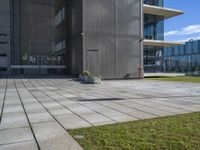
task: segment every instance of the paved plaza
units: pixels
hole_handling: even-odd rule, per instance
[[[200,84],[192,83],[182,83],[159,81],[137,80],[121,80],[103,81],[101,85],[84,84],[69,78],[43,78],[39,79],[13,78],[8,79],[0,79],[0,150],[65,150],[77,150],[82,149],[67,132],[68,129],[78,128],[123,122],[130,121],[181,114],[200,111]]]

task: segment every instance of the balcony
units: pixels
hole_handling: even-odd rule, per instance
[[[155,40],[151,40],[145,39],[143,40],[144,46],[148,46],[161,47],[167,47],[176,46],[183,45],[186,43],[178,42],[171,42],[165,41]]]
[[[159,16],[163,16],[164,18],[165,19],[166,19],[177,16],[183,14],[184,14],[184,12],[179,10],[162,7],[156,6],[151,5],[143,4],[144,13],[147,14],[155,15]]]

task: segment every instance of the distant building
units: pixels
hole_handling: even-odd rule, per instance
[[[187,41],[185,45],[179,46],[175,46],[169,47],[164,49],[163,62],[163,71],[166,72],[180,72],[184,73],[191,72],[200,71],[200,40],[196,40],[194,41],[192,40],[188,42]]]

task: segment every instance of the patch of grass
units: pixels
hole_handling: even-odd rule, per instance
[[[170,81],[183,82],[187,82],[200,83],[200,77],[194,77],[188,76],[185,76],[181,77],[158,77],[146,78],[144,79],[151,80],[155,80],[166,81]]]
[[[68,132],[74,137],[77,135],[81,135],[85,138],[80,139],[76,139],[85,150],[200,150],[200,113],[193,113],[191,114],[187,114],[169,117],[138,121],[109,125],[72,130]]]

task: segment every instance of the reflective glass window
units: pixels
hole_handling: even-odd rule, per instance
[[[144,0],[144,4],[154,5],[159,6],[163,6],[163,0]]]
[[[174,55],[178,56],[179,54],[179,46],[175,46],[174,49]]]
[[[192,42],[188,42],[187,44],[186,42],[186,54],[192,54],[193,48],[193,43]]]
[[[20,65],[29,66],[24,70],[31,70],[31,67],[35,69],[40,68],[44,74],[51,72],[64,72],[65,66],[65,60],[66,56],[65,49],[65,0],[47,0],[43,1],[39,0],[30,0],[28,1],[16,0],[12,2],[12,21],[13,27],[12,36],[13,40],[12,55],[12,65]]]
[[[145,14],[144,17],[144,37],[147,39],[163,40],[164,40],[164,24],[163,19],[165,18],[153,15]]]
[[[193,48],[192,46],[193,49],[193,53],[196,54],[198,53],[198,41],[194,41],[193,44]]]

